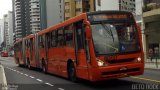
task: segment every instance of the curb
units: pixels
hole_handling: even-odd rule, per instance
[[[0,63],[0,68],[2,72],[0,73],[2,77],[1,76],[2,80],[2,90],[8,90],[6,77],[5,75],[4,68]]]

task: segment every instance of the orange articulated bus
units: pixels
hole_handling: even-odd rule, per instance
[[[30,62],[33,60],[34,64],[29,63],[31,67],[41,68],[45,73],[47,72],[53,74],[61,76],[68,78],[73,81],[75,81],[79,78],[88,80],[92,81],[96,81],[112,79],[125,77],[143,74],[144,70],[144,55],[142,46],[141,31],[137,25],[135,21],[134,17],[131,13],[123,11],[98,11],[96,12],[84,13],[49,28],[43,30],[33,35],[32,44],[32,51],[29,52],[32,57],[31,59],[24,59]]]

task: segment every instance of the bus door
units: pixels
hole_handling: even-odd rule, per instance
[[[30,61],[31,66],[35,67],[36,66],[35,59],[35,49],[34,44],[35,46],[34,42],[35,43],[33,38],[31,38],[30,41],[31,46],[30,47],[31,58]]]
[[[76,72],[78,77],[85,79],[88,79],[89,77],[88,67],[87,54],[88,50],[86,50],[86,46],[87,44],[85,38],[85,33],[84,29],[85,30],[84,26],[83,21],[80,21],[76,23],[75,26],[75,39],[76,51],[75,56],[76,54],[76,66],[77,64],[76,70],[77,70]]]

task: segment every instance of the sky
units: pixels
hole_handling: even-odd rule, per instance
[[[0,19],[2,19],[4,14],[7,14],[9,12],[7,11],[12,11],[12,0],[0,0]]]

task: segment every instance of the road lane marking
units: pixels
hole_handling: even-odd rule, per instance
[[[66,89],[60,88],[57,89],[61,90],[65,90]]]
[[[36,79],[37,81],[42,82],[44,82],[40,79]]]
[[[31,79],[32,77],[32,79],[36,77],[30,76]]]
[[[23,74],[26,76],[28,76],[28,74]]]
[[[33,79],[36,77],[30,76],[27,74],[25,74],[21,72],[8,67],[5,67],[8,69],[16,72],[22,74],[26,76],[28,76]],[[45,83],[45,84],[53,87],[54,85],[49,83]],[[37,81],[42,82],[44,81],[40,79],[36,79]],[[66,89],[61,88],[57,88],[60,90],[64,90]]]
[[[154,80],[152,79],[139,77],[131,76],[131,78],[143,80],[148,81],[159,83],[160,83],[160,81],[158,80]]]
[[[17,71],[15,72],[19,73],[21,72]]]
[[[49,83],[45,83],[45,84],[51,86],[55,86]]]
[[[22,72],[19,74],[24,74]]]

